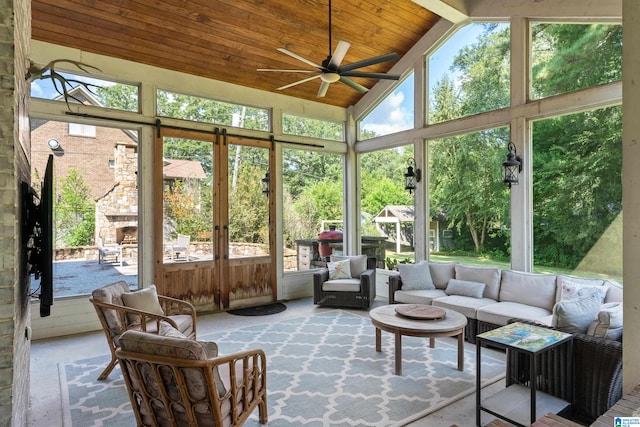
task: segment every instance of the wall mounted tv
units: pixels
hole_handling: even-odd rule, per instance
[[[53,259],[53,155],[49,155],[41,188],[41,192],[38,204],[38,198],[33,189],[27,184],[23,182],[23,234],[25,242],[24,248],[26,252],[27,272],[39,281],[39,287],[31,292],[31,298],[40,298],[40,317],[50,316],[50,308],[53,304],[53,271],[52,267]]]

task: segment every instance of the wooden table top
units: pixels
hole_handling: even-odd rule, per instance
[[[444,308],[445,314],[444,318],[429,320],[414,319],[403,316],[397,313],[396,308],[400,305],[396,304],[391,304],[377,307],[371,310],[369,314],[375,327],[376,323],[401,330],[423,332],[431,332],[436,333],[453,331],[465,327],[467,323],[467,318],[463,315],[455,311]]]

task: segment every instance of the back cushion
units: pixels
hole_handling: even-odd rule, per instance
[[[350,271],[351,277],[359,279],[361,275],[367,268],[367,255],[356,255],[354,256],[331,256],[330,261],[333,262],[337,261],[350,260]]]
[[[500,288],[500,269],[493,267],[489,267],[469,266],[461,264],[455,264],[455,278],[459,280],[485,283],[484,297],[496,300],[498,299]]]
[[[605,299],[605,303],[622,302],[623,295],[622,290],[622,285],[618,282],[614,280],[609,279],[605,281],[605,285],[609,285]]]
[[[122,294],[129,292],[129,285],[124,281],[119,281],[97,289],[92,292],[92,298],[97,301],[121,306],[123,305]],[[102,311],[108,326],[113,333],[119,333],[124,327],[119,315],[115,310],[107,309],[103,309]]]
[[[436,288],[442,290],[446,289],[448,284],[449,280],[455,277],[455,267],[456,263],[442,263],[428,262],[431,274],[432,281]]]
[[[503,270],[502,275],[500,293],[499,297],[500,301],[514,302],[542,308],[552,311],[554,305],[556,301],[556,275],[527,273],[510,270]]]

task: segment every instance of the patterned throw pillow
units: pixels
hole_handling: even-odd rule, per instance
[[[346,260],[338,261],[328,263],[329,275],[329,280],[346,279],[350,279],[352,278],[350,266],[350,260]]]
[[[605,285],[601,286],[591,285],[587,285],[569,281],[565,279],[562,283],[562,288],[561,301],[593,296],[594,294],[600,303],[604,303],[608,287]]]

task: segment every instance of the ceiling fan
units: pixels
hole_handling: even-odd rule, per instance
[[[400,57],[397,53],[391,53],[359,61],[342,66],[340,66],[351,44],[341,39],[331,55],[332,42],[331,25],[331,0],[329,0],[329,53],[326,59],[324,59],[320,65],[314,62],[283,48],[278,48],[277,50],[315,68],[314,70],[291,69],[267,69],[261,68],[256,71],[266,71],[315,74],[313,76],[276,88],[282,90],[319,78],[322,80],[317,96],[318,98],[325,97],[330,84],[339,81],[361,93],[365,93],[369,90],[349,77],[358,77],[378,79],[399,80],[400,76],[392,74],[356,71],[358,69],[377,64],[397,59]]]

